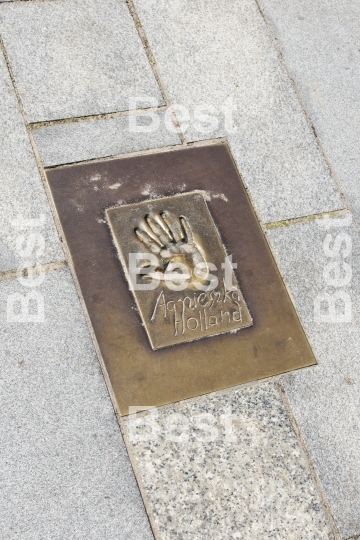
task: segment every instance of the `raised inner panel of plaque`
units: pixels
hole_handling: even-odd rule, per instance
[[[233,270],[233,263],[226,252],[202,191],[193,192],[106,209],[106,215],[124,271],[133,294],[152,348],[158,349],[223,333],[237,331],[252,325],[252,318]]]

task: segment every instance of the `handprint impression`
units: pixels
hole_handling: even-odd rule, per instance
[[[206,263],[204,257],[194,239],[194,235],[186,218],[182,216],[178,219],[172,215],[167,210],[158,214],[148,214],[141,223],[139,228],[135,228],[135,234],[145,247],[157,256],[159,260],[159,265],[155,272],[151,276],[163,280],[165,279],[165,272],[167,269],[173,272],[179,271],[179,263],[185,266],[190,277],[188,287],[192,289],[191,284],[195,281],[199,281],[199,277],[195,275],[194,270],[197,264],[201,263]],[[206,264],[202,264],[201,280],[205,279],[208,272]]]

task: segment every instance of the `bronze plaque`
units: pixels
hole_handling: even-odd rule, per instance
[[[106,213],[123,268],[134,296],[152,347],[156,349],[247,327],[252,324],[252,319],[244,300],[229,260],[205,201],[204,193],[198,191],[109,209]],[[145,273],[137,275],[142,269]]]
[[[46,171],[48,180],[79,284],[101,353],[121,414],[128,414],[128,406],[157,406],[314,364],[315,360],[240,177],[225,143],[142,156],[60,167]]]

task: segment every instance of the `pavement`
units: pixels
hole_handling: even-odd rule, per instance
[[[360,0],[126,0],[0,0],[0,276],[1,430],[0,473],[3,503],[0,507],[1,538],[10,539],[243,540],[354,540],[360,537],[360,301],[359,101],[360,97]],[[68,260],[68,253],[46,180],[45,167],[173,150],[226,141],[247,189],[316,358],[318,365],[121,418],[115,414],[111,392],[102,373],[92,334]]]

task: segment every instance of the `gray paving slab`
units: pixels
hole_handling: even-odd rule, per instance
[[[360,97],[360,28],[358,23],[360,16],[360,3],[349,0],[324,2],[320,0],[258,0],[293,77],[300,91],[301,95],[332,166],[353,208],[358,220],[360,220],[360,193],[358,182],[360,174],[359,137],[360,111],[359,105]]]
[[[234,156],[262,219],[267,222],[322,212],[343,206],[326,164],[291,83],[279,58],[267,28],[254,0],[191,0],[168,2],[164,0],[135,0],[135,5],[165,86],[172,102],[186,107],[190,115],[185,137],[189,141],[227,135]],[[204,105],[212,107],[219,124],[217,129],[201,133],[199,129],[210,125],[194,117],[195,109]],[[226,128],[224,106],[233,103],[233,127],[230,118],[230,106]],[[197,115],[204,111],[197,109]],[[238,128],[233,134],[232,127]]]
[[[64,259],[64,257],[56,231],[32,149],[3,55],[0,52],[0,144],[1,148],[0,157],[0,271],[6,271],[38,263],[47,263]],[[30,223],[25,220],[38,220],[38,224]]]
[[[332,539],[310,474],[278,393],[272,383],[218,393],[160,408],[146,415],[153,414],[150,428],[149,416],[134,418],[128,417],[126,422],[140,470],[162,539],[203,540],[244,539],[259,540],[275,538],[291,540]]]
[[[162,103],[162,97],[125,0],[89,0],[85,2],[78,0],[66,0],[59,2],[46,0],[39,2],[20,2],[3,4],[0,14],[0,30],[29,121],[33,122],[106,113],[129,109],[129,97],[151,96]]]
[[[0,465],[2,492],[2,502],[0,510],[1,536],[7,539],[30,539],[49,538],[147,540],[153,537],[118,425],[69,271],[48,272],[42,284],[30,289],[15,280],[0,283],[1,357],[2,368],[0,372],[2,421],[0,425],[1,439]],[[16,304],[13,310],[10,305],[18,299],[12,295],[25,295],[30,291],[38,296],[29,312],[36,315],[35,305],[42,296],[44,304],[44,322],[12,322],[17,313]]]
[[[321,482],[343,539],[360,534],[360,453],[360,362],[359,357],[360,341],[359,294],[360,242],[358,229],[354,225],[343,226],[347,223],[332,219],[332,228],[326,229],[315,222],[278,228],[269,234],[273,248],[300,315],[318,361],[318,366],[286,375],[282,380],[302,435]],[[336,298],[335,294],[344,296],[337,301],[336,311],[332,315],[327,306]],[[345,302],[350,306],[347,321],[340,318],[346,319]],[[317,308],[322,301],[321,311]]]
[[[164,112],[155,113],[160,124],[158,129],[153,132],[133,132],[130,122],[134,120],[140,129],[148,127],[154,121],[148,116],[148,112],[144,114],[119,117],[111,119],[91,121],[64,123],[34,130],[33,134],[39,150],[44,166],[49,166],[80,161],[149,149],[180,144],[181,140],[178,135],[167,130],[164,123]]]

